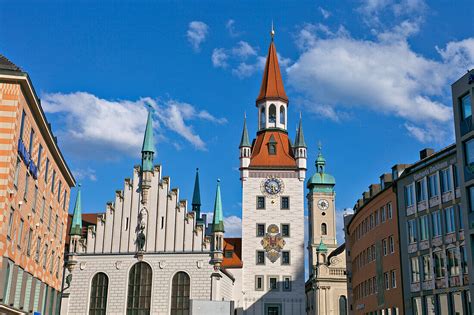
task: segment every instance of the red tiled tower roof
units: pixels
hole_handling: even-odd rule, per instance
[[[250,163],[250,167],[267,167],[272,168],[277,167],[294,168],[296,167],[296,163],[291,146],[291,143],[286,132],[273,130],[259,133],[253,145]],[[272,136],[274,141],[276,142],[276,155],[270,155],[267,146]]]
[[[259,95],[256,100],[257,105],[261,101],[266,99],[271,100],[280,100],[288,102],[288,98],[286,94],[284,89],[282,77],[280,71],[276,49],[272,38],[267,57],[265,68],[262,82]]]

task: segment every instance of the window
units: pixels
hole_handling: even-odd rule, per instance
[[[417,298],[413,298],[413,315],[422,315],[422,308],[421,301],[421,297],[415,297]]]
[[[55,179],[56,175],[56,171],[54,169],[53,172],[51,186],[51,192],[54,193]]]
[[[369,223],[370,229],[373,229],[374,225],[374,218],[372,213],[370,216],[370,225]]]
[[[17,160],[14,176],[14,184],[15,188],[18,188],[18,184],[19,174],[21,167],[21,161],[18,157]]]
[[[58,190],[57,201],[60,202],[61,191],[62,187],[62,183],[60,180],[59,183]]]
[[[20,127],[20,139],[23,139],[23,135],[25,122],[26,114],[24,110],[22,112]]]
[[[41,167],[41,159],[43,148],[41,144],[39,146],[38,154],[37,163],[37,167],[39,171]]]
[[[152,269],[146,262],[137,262],[131,269],[129,273],[127,305],[127,314],[150,314],[150,309],[152,282]],[[173,313],[173,307],[178,306],[173,298],[175,294],[175,279],[178,274],[177,273],[173,279],[172,298],[172,315]],[[182,297],[184,302],[185,297],[183,293]],[[187,297],[189,298],[189,289]],[[189,277],[188,279],[188,287],[189,285]]]
[[[265,236],[265,224],[257,224],[257,237],[261,237]]]
[[[48,244],[45,244],[44,254],[43,261],[43,269],[46,269],[47,262],[48,252],[48,246],[49,248]]]
[[[445,209],[445,221],[446,233],[452,233],[455,231],[455,227],[454,208],[452,207],[450,207]]]
[[[23,197],[25,201],[27,200],[29,187],[29,180],[30,176],[28,172],[28,170],[26,171],[25,182],[25,188]]]
[[[339,315],[347,315],[347,298],[344,296],[340,296],[339,299]]]
[[[37,199],[38,193],[38,188],[35,184],[34,197],[33,195],[32,211],[35,212],[36,212]]]
[[[256,291],[260,291],[264,290],[263,283],[264,285],[264,276],[258,275],[256,276],[255,277],[255,289]]]
[[[265,263],[265,252],[263,251],[257,251],[256,264],[259,265],[264,265]]]
[[[429,254],[422,256],[423,275],[423,280],[430,280],[432,279],[431,264],[431,259]]]
[[[461,119],[464,120],[472,116],[471,102],[470,95],[471,94],[466,94],[468,95],[463,96],[460,101],[461,109]]]
[[[56,213],[55,218],[55,224],[54,231],[54,235],[55,237],[57,233],[58,221],[58,216]]]
[[[285,291],[291,291],[291,277],[289,276],[284,276],[283,279],[283,286],[282,290]]]
[[[441,223],[441,213],[440,211],[436,211],[431,214],[432,220],[433,233],[433,237],[436,237],[441,235],[442,234]]]
[[[281,209],[286,210],[288,210],[290,207],[290,202],[289,202],[290,200],[288,196],[283,196],[285,197],[281,197]]]
[[[436,196],[439,194],[438,187],[438,174],[436,173],[428,177],[428,181],[429,191],[428,189],[429,197],[431,198]]]
[[[375,225],[376,227],[379,223],[379,211],[377,210],[375,210],[375,216],[374,214],[375,220]]]
[[[413,205],[414,203],[414,199],[413,184],[412,184],[405,186],[405,205],[408,207]]]
[[[389,281],[389,274],[390,273],[386,272],[384,274],[384,284],[385,290],[389,290],[390,286]]]
[[[327,235],[327,227],[326,223],[322,223],[321,226],[321,235]]]
[[[463,303],[462,299],[461,292],[453,292],[450,294],[452,299],[453,314],[463,314]]]
[[[425,215],[420,217],[420,239],[421,241],[426,240],[428,240],[429,236],[429,230],[428,215]]]
[[[435,315],[436,309],[436,304],[434,296],[430,295],[431,296],[426,296],[425,301],[426,305],[427,315]]]
[[[33,230],[30,228],[28,232],[27,241],[27,255],[30,256],[31,254],[31,246]]]
[[[282,251],[282,257],[281,264],[284,265],[290,265],[290,252],[288,251]]]
[[[438,252],[433,252],[434,264],[435,277],[437,278],[441,278],[445,276],[445,270],[444,255],[442,251],[436,251]]]
[[[469,210],[470,212],[474,212],[474,186],[471,186],[467,189],[469,190],[468,194],[469,192],[469,205],[470,209]]]
[[[36,262],[39,262],[40,258],[41,242],[41,238],[38,237],[37,240],[36,247],[35,258]]]
[[[454,165],[452,165],[453,171],[454,187],[457,188],[459,187],[459,172],[457,167],[454,163]]]
[[[272,290],[278,290],[278,278],[276,277],[269,277],[269,289]]]
[[[389,239],[389,245],[390,253],[392,253],[393,255],[394,251],[394,240],[393,236],[390,236]]]
[[[34,144],[34,136],[35,132],[34,132],[33,128],[31,128],[30,137],[29,148],[29,152],[30,156],[32,156]]]
[[[458,221],[459,225],[458,226],[459,230],[463,230],[464,228],[463,216],[463,212],[461,207],[460,205],[456,205],[456,207],[458,215]]]
[[[418,261],[418,257],[412,257],[411,260],[411,281],[412,283],[416,283],[420,281],[420,274]]]
[[[396,280],[396,272],[395,270],[391,270],[390,275],[391,273],[391,288],[395,288],[397,287]]]
[[[22,235],[24,224],[24,220],[22,219],[21,218],[20,223],[17,235],[17,246],[20,250],[21,247],[22,237]]]
[[[461,259],[461,268],[463,273],[466,274],[468,273],[468,264],[467,255],[467,251],[465,246],[460,246],[459,249],[460,249]]]
[[[63,203],[62,208],[63,206],[63,210],[66,210],[66,206],[67,194],[67,190],[64,191]]]
[[[388,252],[387,249],[387,239],[383,239],[382,241],[383,249],[383,255],[386,256]]]
[[[452,184],[450,170],[449,168],[448,168],[441,171],[441,189],[442,193],[444,193],[452,190]]]
[[[456,248],[451,248],[446,251],[447,253],[447,262],[449,274],[450,276],[454,276],[459,275],[459,261],[457,256],[456,255]]]
[[[426,200],[426,191],[425,180],[423,179],[421,180],[416,182],[416,196],[417,202],[420,202]]]
[[[467,166],[474,164],[474,138],[469,140],[468,140],[464,143],[464,147],[466,164]]]
[[[91,296],[89,306],[89,314],[94,315],[105,315],[107,308],[107,292],[109,285],[109,279],[105,273],[101,272],[96,273],[92,279],[91,292]]]
[[[257,196],[257,209],[265,209],[265,197],[263,196]]]
[[[385,206],[381,208],[380,211],[381,217],[381,221],[380,219],[381,223],[382,223],[386,221],[386,211]]]
[[[387,204],[387,209],[388,219],[392,219],[393,215],[392,204],[390,203]]]
[[[190,286],[190,278],[188,274],[184,272],[178,272],[173,278],[173,283],[171,301],[171,315],[185,315],[189,314],[189,308]]]
[[[51,275],[53,273],[54,263],[55,251],[53,250],[51,255],[50,262],[50,271]]]
[[[271,104],[269,108],[269,123],[273,123],[273,126],[275,126],[276,120],[276,106],[273,104]]]
[[[52,218],[52,214],[53,210],[51,206],[49,207],[49,211],[48,226],[48,230],[52,229],[51,228]]]
[[[416,220],[414,219],[407,221],[408,227],[408,239],[410,244],[418,242],[417,241],[417,231]]]
[[[48,179],[49,163],[49,158],[46,159],[45,171],[45,175],[44,177],[45,183],[48,183]]]
[[[12,208],[11,207],[10,212],[9,221],[7,233],[7,238],[11,240],[13,227],[14,221],[14,209]]]
[[[42,203],[41,214],[40,221],[43,222],[45,213],[46,201],[44,197],[42,199]]]
[[[232,258],[233,252],[232,250],[226,250],[224,254],[225,254],[225,258]]]
[[[285,122],[285,108],[284,106],[280,106],[280,115],[279,120],[280,124],[283,124],[284,126]]]
[[[283,237],[289,237],[290,235],[290,225],[288,224],[282,224],[281,226],[282,232],[283,233],[281,233]]]

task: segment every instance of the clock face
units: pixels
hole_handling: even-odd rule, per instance
[[[283,192],[283,188],[284,188],[283,182],[279,179],[277,178],[271,177],[262,182],[262,192],[269,197],[273,198]]]
[[[328,201],[324,199],[320,199],[318,202],[318,207],[322,210],[327,210],[329,207],[329,203]]]

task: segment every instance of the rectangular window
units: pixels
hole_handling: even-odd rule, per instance
[[[19,229],[17,235],[17,247],[20,248],[21,248],[22,238],[22,234],[24,225],[24,221],[22,218],[20,221]]]
[[[414,219],[407,221],[408,227],[408,239],[410,244],[415,243],[418,241],[417,236],[417,231],[416,220]]]
[[[44,220],[45,211],[46,201],[44,197],[42,199],[42,205],[41,212],[40,221],[43,222]]]
[[[429,238],[429,228],[428,215],[425,215],[420,217],[420,240],[428,240]]]
[[[432,213],[431,212],[433,232],[433,237],[436,237],[441,235],[442,234],[441,221],[441,213],[440,211],[436,211]]]
[[[445,268],[444,255],[442,251],[436,251],[438,252],[433,252],[434,267],[435,275],[436,278],[443,278],[445,275]]]
[[[392,204],[390,201],[387,205],[387,211],[388,219],[392,219],[393,215]]]
[[[422,256],[423,275],[423,280],[430,280],[432,279],[431,264],[431,258],[429,254]]]
[[[61,223],[60,235],[59,236],[60,244],[62,244],[63,236],[64,227],[64,223]]]
[[[49,158],[46,159],[45,171],[45,175],[44,177],[45,183],[48,183],[48,179],[49,163]]]
[[[396,278],[396,272],[395,270],[391,270],[391,288],[395,288],[397,287]]]
[[[390,286],[389,281],[389,274],[390,273],[386,272],[384,274],[384,284],[385,290],[389,290]]]
[[[419,268],[418,257],[412,257],[411,260],[411,281],[412,283],[416,283],[420,281],[420,273]]]
[[[429,198],[437,196],[439,194],[438,187],[438,174],[436,173],[428,177],[429,193]]]
[[[281,209],[286,210],[288,210],[290,207],[290,200],[288,196],[285,196],[281,197]]]
[[[390,253],[392,253],[393,255],[394,251],[394,240],[393,236],[390,236],[389,239],[389,245]]]
[[[30,137],[29,148],[29,152],[30,156],[32,156],[34,145],[34,136],[35,132],[34,132],[33,128],[31,128]]]
[[[272,290],[278,290],[278,278],[276,277],[269,277],[269,289]]]
[[[256,235],[257,237],[261,237],[265,236],[265,224],[257,224],[257,231]]]
[[[282,224],[282,231],[281,233],[283,237],[289,237],[290,235],[290,225],[288,224]]]
[[[452,186],[451,173],[449,168],[448,168],[441,171],[441,189],[442,193],[444,193],[452,190]]]
[[[459,225],[458,228],[459,230],[463,230],[464,228],[463,215],[463,211],[460,205],[456,205],[456,207],[458,215],[458,221]]]
[[[375,225],[376,227],[379,223],[379,211],[377,210],[375,210],[375,215],[374,213],[375,221]]]
[[[51,187],[51,192],[54,193],[55,180],[56,174],[56,172],[57,171],[53,170],[52,178]]]
[[[259,265],[264,265],[265,263],[265,252],[263,251],[257,251],[256,264]]]
[[[288,251],[282,251],[282,255],[281,258],[282,256],[281,264],[284,265],[290,265],[290,252]]]
[[[263,284],[264,282],[264,276],[258,275],[256,276],[255,277],[255,289],[256,291],[260,291],[264,290]]]
[[[427,315],[436,315],[436,304],[435,299],[433,295],[429,295],[431,296],[426,296],[425,300],[427,312]]]
[[[48,246],[49,248],[48,244],[45,244],[44,254],[43,261],[43,269],[46,269],[47,264],[48,250]]]
[[[456,248],[451,248],[446,251],[447,253],[447,262],[449,274],[450,276],[454,276],[459,275],[459,260],[456,254]]]
[[[20,127],[20,139],[23,139],[23,135],[25,122],[26,114],[24,110],[22,112]]]
[[[382,241],[383,249],[383,255],[386,256],[388,252],[387,247],[387,239],[383,239]]]
[[[63,206],[63,210],[66,210],[66,206],[67,194],[67,190],[64,191],[63,203],[62,208]]]
[[[9,221],[7,233],[7,238],[10,239],[11,239],[13,227],[14,221],[14,209],[12,208],[11,207],[10,212]]]
[[[32,236],[33,230],[30,228],[28,232],[27,241],[27,255],[30,256],[31,254],[31,246]]]
[[[423,314],[422,311],[421,297],[415,297],[417,298],[413,298],[413,315],[421,315]]]
[[[48,225],[47,227],[49,231],[51,228],[52,218],[52,214],[53,210],[51,206],[49,208],[49,212]]]
[[[257,196],[257,209],[265,209],[265,197],[263,196]]]
[[[445,209],[445,221],[446,233],[451,233],[455,232],[455,225],[454,208],[452,207],[450,207]]]
[[[35,258],[36,262],[39,262],[40,258],[41,242],[41,238],[38,237],[37,239],[36,248]]]
[[[372,213],[370,216],[370,229],[373,229],[374,225],[374,218]]]
[[[457,188],[459,187],[459,174],[457,166],[454,164],[452,165],[453,171],[454,187]]]
[[[381,217],[381,221],[382,223],[386,221],[386,211],[385,207],[383,207],[380,209]]]
[[[51,255],[50,262],[50,271],[51,275],[53,273],[54,265],[55,251],[53,250]]]
[[[468,264],[467,255],[467,251],[465,246],[460,246],[459,249],[460,249],[461,259],[461,267],[462,271],[464,274],[468,274]]]
[[[37,167],[39,171],[41,167],[41,160],[43,148],[41,144],[39,146],[37,161]]]
[[[28,196],[29,182],[29,178],[30,176],[27,169],[25,179],[25,188],[23,197],[26,202]]]
[[[405,186],[405,205],[408,207],[413,205],[414,203],[414,191],[413,193],[414,188],[413,184],[412,184]]]
[[[470,212],[474,212],[474,186],[470,186],[468,189],[469,199],[469,210]]]
[[[284,276],[283,279],[283,291],[291,291],[291,277],[289,276]]]
[[[37,199],[38,195],[38,186],[35,185],[34,196],[33,195],[32,211],[35,212],[36,212]]]
[[[230,250],[226,250],[225,253],[225,258],[232,258],[233,254],[233,251]]]
[[[56,213],[55,218],[55,224],[54,231],[54,235],[55,237],[57,233],[58,221],[58,216]]]
[[[462,97],[460,101],[461,109],[461,119],[464,120],[472,116],[471,101],[470,94],[466,94],[466,95]]]
[[[59,181],[58,191],[57,200],[59,203],[60,201],[61,192],[62,186],[62,181]]]
[[[427,196],[426,193],[425,178],[421,180],[416,182],[416,196],[417,202],[425,201]]]
[[[17,160],[14,176],[14,184],[15,188],[18,188],[18,183],[19,175],[21,168],[21,161],[18,157]]]

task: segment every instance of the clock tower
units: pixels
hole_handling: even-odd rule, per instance
[[[243,270],[242,274],[243,310],[244,314],[300,315],[305,313],[304,263],[304,184],[306,173],[306,146],[303,133],[301,118],[294,143],[288,137],[288,107],[289,101],[285,91],[278,61],[272,30],[272,38],[269,49],[260,90],[256,103],[258,120],[256,138],[250,143],[245,120],[240,145],[240,176],[242,184],[242,250]]]

